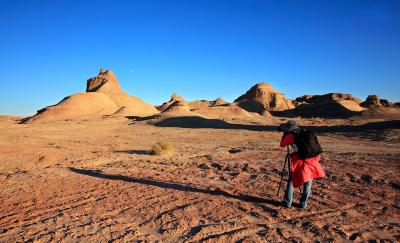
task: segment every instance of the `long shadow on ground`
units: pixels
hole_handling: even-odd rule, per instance
[[[147,155],[151,154],[151,151],[149,150],[116,150],[113,152],[122,153],[132,154],[141,155]]]
[[[69,170],[76,173],[99,178],[104,179],[112,180],[116,180],[147,185],[154,186],[166,189],[170,189],[187,192],[194,192],[212,195],[217,196],[222,196],[247,202],[260,203],[264,203],[269,204],[275,206],[282,206],[281,202],[274,200],[266,199],[253,196],[245,195],[235,195],[225,191],[219,189],[213,190],[198,188],[191,186],[183,184],[171,182],[166,182],[149,179],[132,177],[128,176],[120,175],[107,174],[99,170],[82,169],[78,168],[69,167]],[[273,211],[272,208],[268,210]]]
[[[267,125],[239,124],[230,123],[222,120],[214,119],[209,119],[201,117],[193,116],[187,117],[176,117],[168,118],[158,122],[154,123],[155,126],[164,127],[170,127],[193,128],[204,128],[227,129],[240,129],[256,131],[277,131],[279,126]],[[347,125],[325,126],[301,126],[303,127],[319,133],[346,132],[360,132],[374,130],[396,129],[400,129],[400,120],[391,120],[387,121],[374,122],[361,125]]]
[[[316,133],[335,134],[339,134],[348,137],[354,137],[354,136],[368,139],[378,141],[384,140],[386,136],[384,132],[393,129],[400,129],[400,120],[390,120],[386,121],[383,121],[367,123],[362,125],[345,125],[323,126],[301,126]],[[193,128],[227,129],[238,129],[254,131],[277,131],[279,126],[269,125],[247,124],[236,124],[217,119],[208,119],[203,117],[193,116],[187,117],[175,117],[169,118],[153,123],[154,126],[163,127]],[[142,118],[139,120],[146,120],[146,118]]]

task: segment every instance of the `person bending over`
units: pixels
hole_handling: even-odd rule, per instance
[[[280,144],[281,147],[285,147],[290,145],[293,149],[293,151],[290,155],[289,174],[286,191],[284,196],[283,203],[285,207],[289,208],[291,207],[294,189],[303,185],[303,191],[300,200],[300,204],[301,208],[306,208],[311,192],[311,187],[314,179],[325,176],[324,170],[320,164],[320,154],[322,151],[317,139],[313,133],[300,128],[294,120],[290,120],[286,123],[280,125],[280,131],[284,131]]]

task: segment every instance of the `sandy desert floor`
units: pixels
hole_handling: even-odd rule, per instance
[[[338,126],[318,128],[320,141],[325,151],[321,162],[328,176],[315,182],[309,206],[305,211],[294,206],[288,210],[280,205],[283,190],[277,197],[278,186],[285,150],[278,147],[281,134],[275,131],[273,126],[260,124],[219,126],[215,129],[207,125],[189,129],[164,123],[165,127],[154,126],[142,121],[134,121],[123,118],[107,118],[39,124],[17,124],[13,117],[1,117],[0,125],[0,242],[47,241],[87,242],[103,241],[163,241],[167,242],[186,241],[233,242],[318,241],[375,240],[400,241],[400,121],[377,122],[370,126]],[[175,154],[162,156],[149,155],[145,153],[155,141],[168,140],[175,146]],[[295,203],[299,197],[299,190],[295,190]]]

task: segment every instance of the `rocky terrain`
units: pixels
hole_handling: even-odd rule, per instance
[[[101,70],[99,75],[88,80],[86,92],[70,95],[55,105],[46,107],[30,118],[0,116],[0,242],[99,242],[152,241],[167,242],[187,241],[224,242],[315,242],[371,241],[400,242],[400,115],[398,104],[370,95],[365,102],[349,94],[332,93],[321,95],[308,95],[291,100],[265,83],[257,84],[231,104],[222,99],[189,101],[176,94],[162,105],[154,107],[136,97],[125,94],[111,70]],[[296,204],[288,210],[281,205],[283,190],[277,195],[286,150],[278,146],[282,134],[277,131],[278,124],[293,118],[302,126],[317,133],[324,151],[321,162],[327,176],[315,181],[308,209],[302,210]],[[158,141],[167,141],[174,146],[174,153],[162,156],[150,155],[149,150]],[[300,192],[297,188],[293,200],[298,201]]]

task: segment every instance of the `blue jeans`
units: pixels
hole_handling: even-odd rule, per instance
[[[303,184],[303,192],[300,199],[300,204],[301,208],[306,208],[307,206],[308,200],[311,194],[312,179]],[[286,192],[284,198],[284,205],[287,207],[291,207],[294,189],[293,184],[291,179],[289,178],[287,183],[287,187]]]

